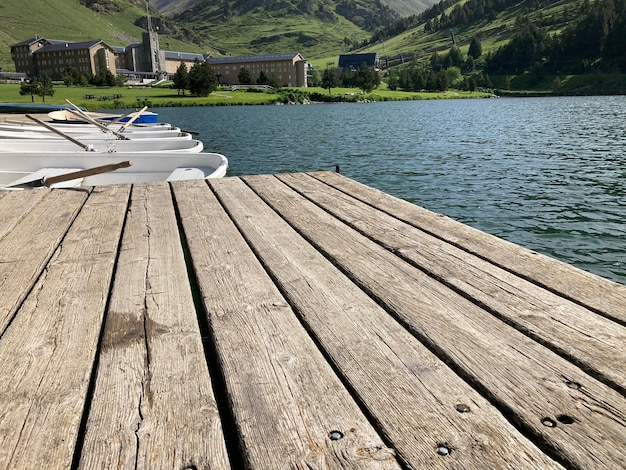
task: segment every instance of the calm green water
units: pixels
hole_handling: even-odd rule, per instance
[[[337,163],[346,176],[488,232],[626,285],[626,97],[581,97],[395,102],[387,103],[241,107],[159,108],[160,120],[199,131],[207,150],[222,153],[229,158],[230,176],[325,170],[334,170]]]

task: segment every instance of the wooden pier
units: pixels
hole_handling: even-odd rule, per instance
[[[318,172],[168,183],[109,186],[71,190],[10,191],[0,194],[0,469],[114,468],[233,469],[439,468],[444,469],[620,469],[626,467],[626,287],[520,247],[355,182],[336,173]]]

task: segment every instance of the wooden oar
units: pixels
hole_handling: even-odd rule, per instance
[[[117,123],[126,117],[127,117],[134,112],[132,111],[130,111],[126,113],[122,115],[121,115],[114,119],[110,121],[110,125],[115,124]]]
[[[122,140],[131,140],[125,136],[103,124],[94,119],[71,102],[69,99],[64,100],[70,105],[71,105],[73,109],[68,109],[68,111],[77,116],[85,120],[99,128],[105,132],[110,132],[118,138]]]
[[[36,122],[42,126],[55,133],[63,137],[73,143],[81,147],[86,151],[95,151],[93,145],[83,143],[69,135],[51,126],[37,118],[29,114],[26,114],[26,117]]]
[[[144,106],[143,108],[134,115],[120,128],[120,132],[124,129],[128,128],[140,115],[148,109],[148,106]]]
[[[23,183],[7,186],[5,188],[24,188],[49,187],[54,184],[104,173],[114,171],[118,169],[130,167],[133,164],[129,161],[123,161],[118,163],[105,165],[54,176],[46,177]]]

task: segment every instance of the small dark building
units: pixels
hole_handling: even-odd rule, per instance
[[[378,53],[362,53],[360,54],[346,54],[340,55],[338,64],[339,68],[346,70],[355,70],[358,68],[364,63],[371,68],[379,68],[379,58]]]

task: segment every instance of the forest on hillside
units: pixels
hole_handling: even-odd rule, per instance
[[[558,35],[548,33],[548,26],[553,25],[554,19],[544,19],[541,12],[544,5],[541,0],[527,0],[523,4],[526,14],[518,16],[510,42],[483,58],[484,72],[504,74],[517,74],[526,71],[549,71],[553,73],[587,73],[593,71],[603,71],[626,72],[626,0],[582,0],[563,10],[563,17],[559,20],[566,25]],[[488,22],[494,20],[497,14],[520,3],[515,0],[469,0],[461,4],[456,0],[443,0],[421,14],[407,17],[378,29],[367,43],[372,44],[423,23],[425,32],[445,31],[468,26],[478,21]],[[529,15],[532,11],[538,13],[531,19]],[[455,3],[454,8],[445,13]]]
[[[579,5],[578,20],[566,27],[560,35],[549,35],[540,27],[531,22],[527,17],[520,17],[516,22],[516,33],[507,44],[486,58],[487,71],[497,73],[518,73],[524,70],[539,72],[543,70],[553,73],[586,73],[595,71],[626,72],[626,0],[598,0],[593,3],[585,0]]]
[[[550,34],[527,15],[521,15],[516,18],[513,33],[509,41],[494,52],[483,55],[479,36],[472,38],[467,54],[463,54],[455,44],[446,53],[432,52],[429,63],[415,62],[390,70],[388,84],[390,88],[408,91],[431,90],[444,91],[450,87],[472,90],[479,88],[493,88],[490,76],[505,77],[501,85],[505,89],[510,86],[510,76],[525,74],[533,80],[541,81],[545,75],[556,77],[553,89],[559,88],[559,75],[587,74],[596,72],[613,73],[626,73],[626,0],[598,0],[592,4],[588,0],[584,0],[576,5],[575,11],[565,11],[565,15],[572,19],[559,35]]]

